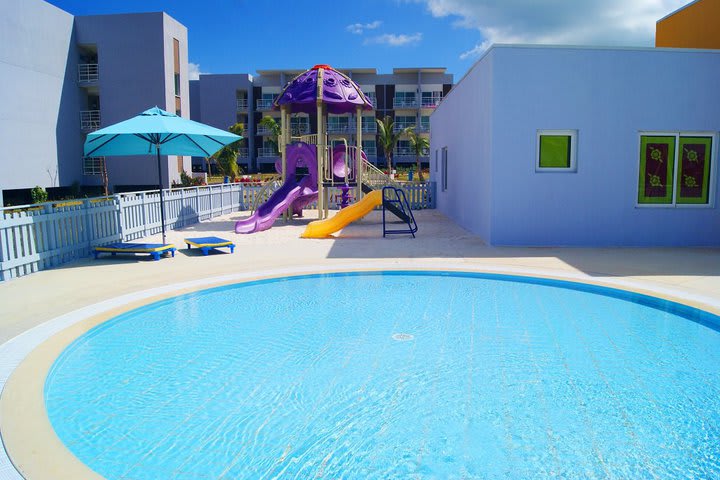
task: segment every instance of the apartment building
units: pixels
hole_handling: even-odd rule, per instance
[[[3,79],[3,87],[0,91],[0,144],[4,145],[0,164],[7,173],[0,181],[0,203],[19,203],[17,199],[26,198],[27,190],[37,185],[45,188],[77,186],[102,186],[103,168],[107,168],[110,185],[115,191],[137,188],[157,188],[157,163],[141,157],[84,158],[82,148],[86,135],[90,132],[133,116],[154,105],[190,118],[189,99],[187,43],[187,28],[163,12],[76,17],[41,0],[2,1],[3,14],[0,18],[0,75]],[[192,170],[190,157],[167,156],[163,164],[166,186],[179,178],[180,172]]]
[[[257,77],[246,74],[224,75],[201,75],[199,80],[190,81],[192,112],[193,119],[224,129],[238,121],[245,125],[246,139],[237,160],[247,171],[272,171],[278,154],[271,130],[260,125],[263,116],[274,117],[278,123],[280,112],[272,110],[273,102],[287,83],[305,70],[286,69],[282,70],[259,70]],[[376,118],[393,117],[397,131],[413,125],[419,134],[430,137],[430,115],[453,86],[453,76],[443,68],[394,68],[392,74],[379,74],[374,68],[339,69],[356,82],[375,106],[375,111],[362,114],[363,147],[370,161],[381,166],[385,164],[385,156],[378,144]],[[331,143],[355,143],[355,114],[329,115],[327,129]],[[317,132],[317,119],[314,114],[297,113],[291,117],[293,134],[298,136]],[[393,156],[395,164],[414,163],[415,159],[407,138],[401,138]],[[204,170],[206,166],[204,159],[193,159],[193,169]],[[430,158],[425,156],[420,159],[427,164]]]

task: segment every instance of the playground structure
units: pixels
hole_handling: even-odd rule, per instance
[[[312,202],[317,201],[318,223],[313,221],[302,236],[306,238],[325,237],[367,214],[374,208],[383,204],[383,195],[378,189],[394,184],[392,180],[368,161],[362,149],[362,111],[372,111],[374,107],[361,90],[349,77],[327,65],[317,65],[292,79],[276,99],[272,107],[280,110],[280,134],[278,140],[280,159],[276,164],[276,170],[281,174],[282,186],[248,218],[237,222],[235,228],[236,233],[252,233],[268,229],[280,215],[302,215],[303,208]],[[355,145],[349,145],[344,139],[334,147],[329,140],[326,127],[328,114],[343,114],[354,113],[356,122]],[[299,136],[291,136],[291,114],[305,113],[317,116],[317,133]],[[343,206],[348,205],[352,197],[356,207],[329,220],[329,192],[332,187],[342,190]],[[402,209],[390,204],[388,209],[407,223],[409,217]],[[363,199],[363,194],[372,194],[367,199]],[[320,228],[318,222],[325,222]]]

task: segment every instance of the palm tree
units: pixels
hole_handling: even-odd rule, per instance
[[[394,132],[394,121],[390,116],[386,116],[383,120],[376,119],[378,127],[378,136],[379,142],[384,151],[388,167],[388,174],[392,174],[392,161],[393,151],[397,143],[401,136],[409,131],[410,127],[404,129],[398,132]]]
[[[428,138],[418,135],[415,131],[414,127],[411,127],[408,132],[409,138],[410,146],[416,158],[416,162],[418,173],[418,180],[424,183],[424,179],[422,171],[420,157],[426,154],[430,147]]]
[[[272,133],[267,140],[275,147],[276,151],[280,151],[279,150],[278,140],[281,133],[281,127],[274,118],[269,116],[264,116],[259,123],[259,126],[262,126],[268,129]]]
[[[239,167],[237,163],[237,156],[241,145],[244,140],[244,138],[227,145],[213,155],[212,158],[216,160],[217,165],[222,174],[231,178],[237,177],[239,173]],[[236,123],[227,129],[231,132],[240,136],[244,129],[244,124],[240,123]]]

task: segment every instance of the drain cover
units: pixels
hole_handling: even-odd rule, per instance
[[[409,341],[414,339],[414,335],[405,333],[396,333],[392,335],[392,338],[397,341]]]

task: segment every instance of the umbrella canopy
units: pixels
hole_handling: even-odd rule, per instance
[[[210,156],[226,145],[242,139],[241,136],[180,117],[161,109],[156,106],[132,118],[93,132],[88,135],[84,145],[84,156],[122,156],[155,154],[157,158],[163,244],[166,240],[163,202],[162,173],[160,155]]]
[[[157,154],[157,150],[161,149],[163,155],[180,155],[209,157],[221,148],[242,138],[237,135],[187,119],[154,107],[132,118],[93,132],[88,135],[84,147],[84,156],[104,156]]]

